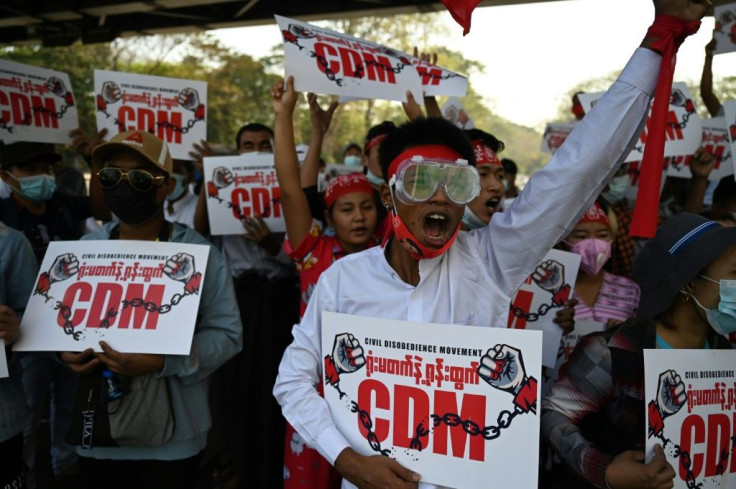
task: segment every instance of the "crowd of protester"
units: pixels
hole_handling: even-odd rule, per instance
[[[312,130],[305,156],[298,153],[293,120],[299,97],[291,76],[271,89],[274,128],[258,123],[245,124],[234,137],[234,153],[273,153],[287,232],[274,234],[259,215],[242,218],[243,234],[211,237],[202,161],[214,153],[204,140],[192,148],[192,161],[172,159],[166,143],[146,132],[125,131],[104,142],[105,132],[89,136],[75,130],[73,146],[90,166],[88,191],[82,173],[60,163],[61,157],[50,144],[22,142],[0,146],[0,175],[8,190],[0,202],[0,333],[8,358],[10,376],[0,381],[0,487],[234,487],[253,488],[422,487],[420,476],[387,457],[359,455],[337,430],[321,393],[321,378],[341,373],[339,367],[325,363],[319,349],[322,311],[424,322],[505,327],[511,298],[552,247],[581,255],[581,264],[572,295],[553,319],[566,335],[574,329],[575,319],[605,323],[605,332],[585,336],[558,378],[540,402],[542,451],[539,488],[671,488],[675,472],[659,448],[648,464],[644,460],[643,348],[729,348],[736,331],[736,316],[716,313],[736,280],[736,181],[733,174],[709,185],[715,159],[701,148],[690,159],[691,178],[661,210],[657,235],[651,239],[631,238],[630,165],[620,163],[640,131],[657,79],[661,56],[652,49],[657,33],[647,35],[620,77],[588,116],[574,103],[577,127],[545,167],[535,173],[523,189],[516,187],[517,163],[499,156],[505,144],[484,129],[461,130],[442,118],[434,98],[425,98],[426,115],[411,97],[404,107],[409,121],[398,126],[388,121],[372,126],[359,144],[347,140],[339,162],[354,170],[324,181],[322,145],[338,103],[322,108],[315,94],[307,94]],[[103,342],[102,351],[18,353],[11,348],[23,333],[19,325],[49,242],[78,239],[167,241],[210,245],[191,353],[185,356],[122,353]],[[165,382],[174,423],[156,428],[147,439],[125,446],[81,447],[78,400],[101,370],[125,378]],[[685,22],[701,18],[705,7],[698,2],[655,0],[658,15],[667,14]],[[712,49],[708,46],[700,91],[713,116],[722,109],[711,88]],[[49,417],[50,448],[36,443],[42,418]],[[495,365],[490,359],[480,367],[480,375],[491,379]],[[52,482],[39,476],[50,458]]]

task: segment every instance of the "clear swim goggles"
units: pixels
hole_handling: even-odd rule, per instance
[[[435,195],[440,186],[449,200],[458,205],[465,205],[479,195],[480,191],[479,175],[475,167],[469,165],[465,159],[458,159],[454,161],[430,158],[417,155],[400,163],[395,174],[391,177],[389,184],[395,196],[404,203],[411,205],[425,202]]]

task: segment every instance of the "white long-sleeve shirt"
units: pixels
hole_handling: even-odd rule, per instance
[[[578,125],[546,167],[534,174],[521,194],[506,212],[495,214],[488,227],[460,234],[448,251],[438,258],[419,261],[420,280],[416,288],[402,280],[386,260],[383,248],[377,247],[342,258],[321,275],[300,325],[293,327],[294,340],[283,355],[274,392],[286,418],[310,447],[316,448],[331,464],[349,444],[335,426],[325,400],[319,396],[314,386],[322,380],[321,317],[323,310],[354,315],[424,322],[500,327],[506,327],[511,297],[555,243],[567,235],[616,171],[641,133],[658,76],[661,56],[641,47],[636,51],[617,81]],[[429,489],[437,486],[420,482],[420,488]],[[343,488],[355,488],[349,482],[343,481]]]

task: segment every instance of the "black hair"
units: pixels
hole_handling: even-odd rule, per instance
[[[505,149],[505,144],[501,141],[491,134],[476,128],[463,130],[467,136],[471,141],[481,141],[482,143],[490,148],[497,154],[501,152]]]
[[[362,156],[363,152],[363,148],[358,144],[354,142],[349,142],[344,148],[342,153],[343,157],[344,157],[346,153],[352,149],[357,149],[360,153]]]
[[[255,123],[249,123],[241,127],[237,133],[235,140],[235,148],[238,149],[240,148],[240,141],[241,137],[244,132],[267,132],[271,138],[274,138],[274,134],[273,130],[269,127],[263,124],[253,122]]]
[[[723,206],[727,205],[728,201],[732,199],[736,196],[736,181],[732,175],[730,175],[722,178],[719,182],[713,193],[713,197],[712,198],[713,204],[719,204]]]
[[[379,157],[384,180],[388,183],[388,170],[392,161],[405,150],[412,147],[427,145],[440,145],[448,147],[458,152],[463,159],[467,160],[470,164],[475,165],[475,156],[472,144],[464,132],[454,124],[442,118],[422,118],[404,124],[388,135],[381,143]]]
[[[516,164],[513,160],[505,158],[501,160],[502,165],[504,169],[504,172],[514,175],[518,174],[518,168]]]
[[[391,133],[397,129],[396,125],[390,121],[384,121],[379,124],[370,128],[367,133],[365,140],[366,143],[371,140],[378,136]]]

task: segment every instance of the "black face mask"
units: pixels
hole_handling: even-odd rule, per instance
[[[127,224],[138,224],[145,221],[154,215],[155,211],[163,204],[156,201],[157,186],[152,187],[148,192],[141,192],[136,190],[126,181],[121,181],[111,189],[104,189],[104,198],[110,211],[116,215],[121,221]]]

